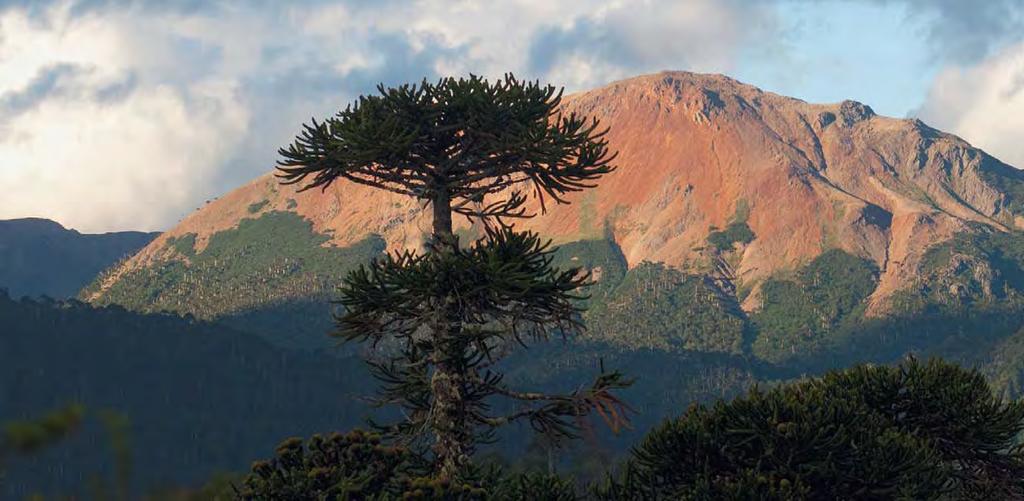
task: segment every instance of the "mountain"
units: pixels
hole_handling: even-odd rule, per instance
[[[945,353],[964,359],[984,359],[997,344],[1011,341],[1024,316],[1024,174],[958,138],[914,120],[882,117],[862,103],[813,104],[773,94],[719,75],[667,72],[633,78],[565,97],[564,110],[596,117],[606,127],[619,169],[601,180],[599,186],[518,225],[554,239],[561,264],[589,266],[599,279],[588,305],[589,340],[609,343],[624,350],[715,353],[747,357],[801,372],[863,359],[887,360],[910,351]],[[97,305],[117,303],[139,311],[171,310],[226,322],[287,345],[320,346],[330,323],[326,302],[347,270],[387,250],[420,248],[429,228],[429,214],[418,202],[349,183],[299,193],[267,174],[203,207],[85,288],[79,297]],[[456,230],[464,240],[481,235],[480,229],[459,220]]]
[[[130,256],[156,238],[159,233],[122,232],[99,234],[84,234],[68,229],[53,221],[37,218],[0,220],[0,288],[6,288],[12,295],[19,296],[23,295],[34,296],[45,295],[56,298],[71,297],[91,281],[102,271],[115,264],[119,260]]]
[[[691,402],[733,396],[755,383],[773,383],[860,361],[890,362],[906,354],[939,355],[978,367],[1010,398],[1024,393],[1024,174],[960,140],[915,120],[880,117],[861,103],[812,104],[762,91],[722,76],[674,72],[638,77],[566,97],[565,109],[597,117],[607,126],[619,169],[565,206],[548,206],[545,214],[519,224],[554,239],[558,266],[587,266],[597,279],[585,315],[589,330],[583,339],[530,347],[505,360],[509,380],[542,391],[566,391],[604,364],[639,379],[623,396],[637,412],[635,429],[605,445],[620,451],[662,418],[681,412]],[[78,294],[87,303],[13,300],[0,293],[0,313],[8,325],[0,352],[0,420],[25,418],[70,401],[122,413],[130,419],[136,463],[165,465],[166,478],[139,478],[140,488],[198,481],[218,469],[239,470],[287,436],[350,428],[368,410],[355,397],[373,392],[352,349],[329,351],[330,300],[347,271],[389,250],[420,248],[429,229],[429,215],[417,202],[346,183],[300,193],[267,174],[208,204],[134,254],[103,272]],[[78,486],[94,466],[108,461],[103,434],[95,425],[62,446],[10,469],[10,478],[34,479],[38,485]],[[464,241],[480,235],[481,230],[459,220],[456,229]],[[525,448],[527,439],[501,442]]]

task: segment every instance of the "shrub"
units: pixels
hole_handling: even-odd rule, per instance
[[[497,468],[472,468],[462,477],[450,481],[433,477],[430,463],[406,447],[388,444],[377,434],[356,430],[343,434],[337,432],[327,436],[315,435],[305,442],[298,438],[288,439],[279,446],[273,459],[255,462],[237,495],[244,500],[277,500],[420,499],[470,500],[483,499],[508,500],[531,499],[561,501],[577,499],[572,482],[550,475],[528,474],[503,476]]]
[[[756,388],[732,402],[692,407],[681,417],[653,430],[635,450],[620,476],[608,482],[599,492],[607,499],[975,499],[1019,499],[1024,496],[1024,458],[1015,438],[1024,428],[1024,404],[1004,402],[996,398],[980,373],[937,360],[921,363],[912,359],[896,368],[863,366],[764,391]]]
[[[733,222],[727,226],[725,230],[715,231],[711,232],[707,238],[707,242],[713,247],[719,251],[729,251],[733,250],[736,243],[748,244],[754,240],[755,235],[746,222]]]

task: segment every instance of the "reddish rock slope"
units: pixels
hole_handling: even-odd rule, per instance
[[[689,269],[711,270],[713,263],[723,264],[736,283],[756,286],[743,307],[757,308],[756,284],[766,276],[791,270],[834,246],[875,262],[883,274],[872,302],[872,312],[884,312],[885,298],[911,282],[924,249],[978,223],[1001,229],[1024,225],[1018,201],[996,187],[1021,184],[1019,173],[954,136],[931,129],[920,121],[876,116],[868,106],[852,101],[821,105],[773,94],[719,75],[667,72],[633,78],[565,98],[565,109],[599,118],[610,130],[611,147],[619,151],[618,170],[602,180],[598,188],[572,198],[572,205],[549,207],[548,213],[520,224],[561,242],[612,236],[632,266],[646,259]],[[296,192],[293,186],[279,186],[271,172],[199,209],[123,265],[122,272],[173,257],[164,245],[169,238],[195,233],[199,252],[210,236],[266,211],[294,211],[313,222],[315,230],[332,235],[336,245],[352,244],[371,232],[382,235],[391,249],[421,246],[429,215],[415,201],[340,182],[325,191]],[[757,238],[723,255],[707,247],[708,233],[744,219]],[[106,287],[123,275],[116,271],[106,276]],[[91,298],[102,298],[104,285]]]

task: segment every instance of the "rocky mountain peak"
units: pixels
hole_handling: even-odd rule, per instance
[[[767,278],[792,271],[832,248],[872,261],[881,274],[871,310],[883,314],[888,297],[912,284],[925,250],[977,225],[1005,231],[1024,224],[1024,179],[1018,172],[954,136],[933,130],[918,121],[878,116],[869,106],[852,100],[833,104],[814,104],[764,91],[725,76],[680,72],[664,72],[627,79],[565,97],[564,110],[595,117],[607,128],[619,169],[602,179],[597,188],[571,197],[572,204],[550,207],[547,213],[520,223],[560,243],[612,240],[630,268],[647,260],[694,272],[715,274],[727,262],[732,284],[755,292]],[[182,238],[189,238],[190,252],[202,253],[212,236],[238,227],[240,222],[279,212],[297,214],[328,240],[323,245],[343,247],[354,245],[371,235],[380,235],[388,249],[419,248],[429,230],[429,215],[419,202],[345,182],[299,194],[292,186],[280,186],[270,172],[202,208],[148,246],[125,265],[124,270],[140,269],[180,258]],[[459,220],[455,229],[466,238],[479,234],[479,229]],[[90,298],[98,301],[121,274],[113,272],[114,281],[96,289]],[[756,308],[756,302],[744,302],[745,308]],[[727,243],[736,234],[745,238]]]

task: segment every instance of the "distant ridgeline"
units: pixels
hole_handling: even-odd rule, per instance
[[[99,234],[82,234],[47,219],[28,218],[11,220],[0,220],[0,288],[5,288],[15,297],[44,295],[56,298],[72,297],[102,271],[112,266],[119,260],[130,256],[154,239],[159,233],[123,232]]]

